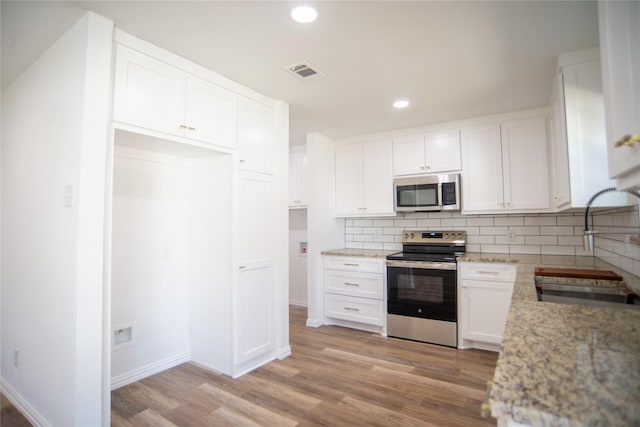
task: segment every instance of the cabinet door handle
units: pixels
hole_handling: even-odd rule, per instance
[[[245,269],[246,267],[243,265],[241,265],[237,268],[241,269]]]
[[[421,171],[422,170],[425,170],[427,168],[424,166],[420,166]]]
[[[183,124],[181,124],[178,126],[182,129],[187,129],[187,126]]]
[[[344,266],[348,266],[359,267],[359,264],[355,263],[343,263]]]
[[[631,135],[629,134],[624,136],[614,143],[614,147],[617,148],[623,146],[633,147],[636,143],[640,144],[640,133],[636,133],[638,134]]]
[[[242,159],[240,159],[239,162],[241,164],[245,164],[246,162],[246,160]]]
[[[360,285],[357,283],[344,282],[344,285],[349,286],[354,286],[358,287]]]
[[[187,127],[188,130],[194,131],[197,130],[193,127]]]
[[[347,307],[345,305],[344,310],[351,311],[361,311],[357,308]]]
[[[554,200],[560,200],[561,198],[561,196],[554,196]]]

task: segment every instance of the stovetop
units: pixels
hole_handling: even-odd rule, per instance
[[[405,230],[402,237],[403,251],[388,255],[387,260],[421,262],[444,262],[455,263],[457,256],[464,255],[466,248],[466,232],[457,230],[453,231]]]

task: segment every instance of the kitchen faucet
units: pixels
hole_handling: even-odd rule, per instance
[[[585,218],[585,224],[583,240],[584,248],[585,251],[590,251],[593,246],[593,234],[629,234],[627,233],[600,233],[593,230],[589,230],[588,219],[588,215],[590,207],[596,198],[605,193],[617,191],[615,187],[611,187],[599,191],[592,196],[589,200],[586,205]],[[636,190],[621,190],[623,191],[632,194],[640,199],[640,191]]]

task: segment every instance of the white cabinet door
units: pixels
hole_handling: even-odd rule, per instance
[[[393,139],[393,176],[399,176],[421,174],[427,173],[425,158],[425,140],[424,135],[414,135],[410,136],[398,137]]]
[[[236,363],[242,363],[273,350],[274,346],[274,291],[272,246],[273,214],[272,176],[244,171],[238,171],[238,189],[236,209],[236,259],[237,271],[234,303],[235,323],[235,344],[234,359]]]
[[[505,209],[526,210],[545,209],[549,207],[549,184],[548,177],[546,123],[543,116],[501,122],[502,157]]]
[[[463,163],[461,189],[463,200],[462,211],[494,211],[503,208],[502,159],[500,135],[500,129],[499,124],[467,128],[462,130],[462,153]]]
[[[289,157],[289,208],[304,208],[307,204],[307,161],[306,150],[303,148],[294,148],[296,149],[291,149]]]
[[[232,92],[204,80],[194,77],[189,77],[187,81],[187,101],[186,122],[187,128],[185,136],[202,141],[235,149],[236,145],[237,103],[237,95]]]
[[[238,105],[238,151],[237,151],[239,166],[242,169],[269,174],[273,172],[272,159],[275,137],[275,110],[255,101],[244,98],[240,98]]]
[[[551,147],[552,159],[552,198],[554,210],[559,210],[571,207],[571,198],[568,153],[566,134],[563,82],[562,75],[558,74],[555,80],[553,93],[549,113],[549,140]]]
[[[458,129],[429,132],[428,134],[399,137],[393,139],[393,176],[399,176],[457,171],[461,169],[461,158],[460,133]]]
[[[185,121],[186,86],[186,74],[181,70],[125,47],[117,45],[115,67],[113,120],[122,122],[145,128],[179,136],[184,135]]]
[[[394,213],[393,194],[392,148],[392,142],[389,140],[383,140],[364,143],[362,153],[362,172],[363,194],[362,198],[363,202],[363,213],[368,215],[377,214],[390,214]]]
[[[616,147],[615,143],[625,135],[640,134],[640,25],[640,3],[636,1],[618,1],[614,2],[600,1],[598,7],[603,84],[605,105],[609,167],[609,176],[617,178],[618,189],[640,188],[640,142],[630,145]]]
[[[461,158],[460,131],[456,129],[428,133],[425,137],[426,169],[427,173],[436,173],[452,171],[457,171],[461,169]]]
[[[489,344],[501,344],[507,317],[509,310],[513,287],[513,283],[469,280],[461,279],[462,293],[462,312],[460,317],[462,321],[462,338]]]
[[[615,181],[609,178],[605,160],[607,155],[604,106],[602,91],[601,69],[598,60],[591,61],[563,67],[563,71],[568,149],[571,165],[570,169],[571,197],[574,207],[584,207],[591,196],[604,188],[615,186]],[[595,206],[624,206],[625,197],[623,194],[610,193],[598,198]]]
[[[362,144],[351,144],[336,147],[335,168],[335,215],[340,216],[359,215],[363,214],[362,187]]]

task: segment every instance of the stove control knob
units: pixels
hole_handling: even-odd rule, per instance
[[[411,232],[410,237],[413,239],[415,237],[413,232],[412,234]]]
[[[409,237],[409,234],[408,233],[404,233],[404,237],[405,239]]]
[[[448,233],[444,233],[443,237],[445,238],[443,239],[449,239],[449,235]]]
[[[457,236],[457,237],[458,240],[462,240],[463,238],[462,234],[460,232]]]

